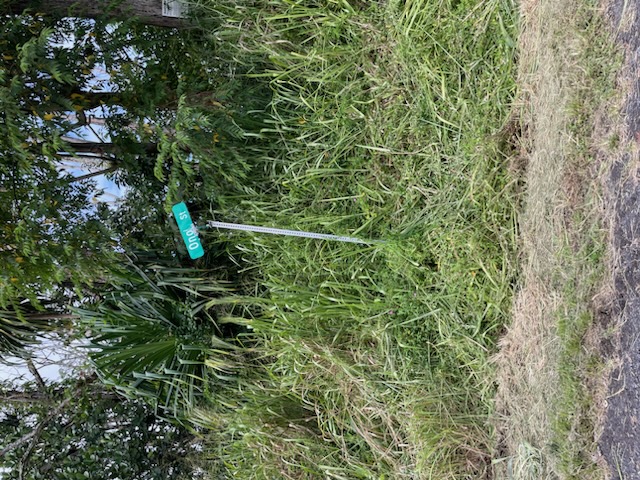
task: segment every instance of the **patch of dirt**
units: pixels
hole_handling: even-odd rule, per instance
[[[619,80],[620,88],[628,91],[623,108],[624,128],[620,133],[621,153],[608,173],[606,186],[611,222],[611,237],[614,260],[614,280],[615,292],[611,306],[608,310],[599,314],[603,321],[612,322],[617,318],[621,324],[614,352],[620,359],[620,364],[611,377],[602,432],[599,439],[600,450],[609,465],[612,479],[640,480],[640,159],[637,146],[640,139],[640,15],[638,2],[630,2],[626,0],[613,0],[606,11],[618,41],[623,48],[625,55],[623,71]]]

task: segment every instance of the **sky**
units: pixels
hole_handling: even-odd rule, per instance
[[[73,366],[85,361],[86,357],[82,349],[78,348],[79,344],[73,344],[67,347],[62,341],[52,338],[42,338],[41,343],[32,349],[33,353],[33,362],[41,376],[45,382],[53,382],[59,380],[64,374],[69,372]],[[18,385],[26,382],[33,381],[34,377],[29,371],[24,361],[17,358],[10,357],[7,359],[17,365],[6,365],[0,362],[0,382],[9,381]]]

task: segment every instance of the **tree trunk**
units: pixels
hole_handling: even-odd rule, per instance
[[[114,2],[110,0],[9,0],[8,5],[3,8],[13,14],[21,14],[26,8],[36,12],[44,12],[50,15],[54,15],[70,17],[107,18],[115,21],[127,19],[134,17],[143,24],[172,28],[183,28],[189,24],[185,19],[162,16],[162,0],[132,0],[119,2]]]
[[[120,100],[120,94],[117,92],[102,92],[84,91],[74,85],[66,85],[57,92],[55,97],[47,102],[43,102],[39,100],[27,100],[22,108],[25,113],[38,112],[37,114],[41,115],[45,113],[61,112],[65,111],[66,107],[61,102],[56,100],[61,97],[68,101],[70,98],[74,105],[82,108],[77,108],[76,115],[84,116],[84,111],[92,110],[103,105],[118,105]]]
[[[65,183],[69,184],[78,182],[95,177],[100,175],[104,175],[118,170],[119,166],[111,166],[111,167],[101,170],[76,177],[71,176],[66,179]]]
[[[95,155],[101,158],[108,159],[112,156],[116,156],[123,153],[132,153],[130,152],[124,152],[121,146],[106,142],[97,142],[71,141],[69,143],[75,154],[90,154]],[[135,144],[135,150],[139,152],[154,155],[158,153],[158,144],[151,142]]]

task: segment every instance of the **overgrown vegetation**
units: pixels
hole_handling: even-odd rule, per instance
[[[236,245],[233,256],[242,268],[250,269],[259,286],[253,299],[243,296],[231,314],[249,324],[252,344],[262,361],[243,389],[239,407],[201,412],[204,425],[222,425],[222,453],[234,478],[479,478],[488,472],[492,436],[487,425],[494,393],[489,358],[510,310],[515,232],[513,188],[502,149],[514,91],[513,70],[515,7],[509,2],[472,3],[391,2],[387,4],[276,2],[227,5],[217,2],[201,6],[222,20],[218,36],[236,39],[234,56],[244,62],[265,62],[264,70],[255,72],[273,87],[268,124],[260,133],[270,139],[271,151],[257,158],[269,173],[268,189],[258,183],[248,195],[219,195],[215,218],[383,240],[368,246],[210,232],[203,237],[209,242],[223,240]]]
[[[212,367],[212,376],[222,382],[235,367],[234,352],[238,346],[226,339],[232,332],[224,332],[214,313],[207,305],[218,296],[227,292],[230,288],[222,281],[215,281],[212,272],[186,268],[175,268],[149,256],[140,255],[128,264],[129,269],[123,273],[114,271],[117,282],[92,309],[77,310],[87,329],[91,329],[90,357],[102,375],[102,381],[129,397],[145,399],[164,414],[181,418],[188,414],[205,392],[209,376],[205,361]]]
[[[131,188],[119,214],[101,210],[105,231],[94,234],[117,247],[103,264],[91,263],[103,278],[97,289],[87,282],[79,313],[93,341],[95,366],[103,379],[131,397],[142,394],[177,417],[211,429],[210,442],[233,478],[479,478],[488,475],[492,440],[488,423],[494,391],[490,358],[509,313],[515,270],[514,182],[507,169],[508,122],[514,93],[515,5],[509,1],[388,2],[380,5],[346,1],[310,2],[266,1],[262,2],[201,2],[197,7],[201,39],[212,49],[199,49],[193,31],[170,38],[141,30],[136,37],[145,62],[132,62],[117,30],[100,34],[99,25],[83,24],[84,38],[114,39],[96,50],[94,62],[104,62],[119,94],[102,95],[111,140],[100,146],[100,159],[117,163],[116,176]],[[202,230],[207,256],[198,266],[202,273],[185,270],[179,247],[167,243],[171,220],[157,209],[184,198],[200,227],[210,218],[378,239],[369,246]],[[134,249],[154,249],[161,256],[160,267],[124,262],[118,250]],[[59,156],[31,153],[50,177]],[[15,110],[16,122],[38,117],[52,123],[47,113]],[[26,71],[5,58],[16,80],[39,67],[36,61]],[[68,81],[87,87],[86,69]],[[26,275],[9,252],[6,257],[17,275]],[[184,65],[165,53],[170,50],[186,56]],[[149,74],[158,74],[157,89],[144,88],[155,81]],[[139,106],[129,101],[139,94],[145,99]],[[6,142],[9,149],[17,149],[17,137]],[[56,75],[40,76],[57,86]],[[70,128],[67,120],[51,127]],[[144,63],[154,72],[138,71]]]
[[[519,156],[558,142],[561,172],[586,173],[588,149],[568,152],[563,134],[586,138],[585,108],[599,79],[568,92],[554,75],[563,65],[555,54],[541,85],[551,93],[536,105],[540,112],[561,108],[563,122],[536,126],[532,139],[549,132],[549,138],[520,153],[518,140],[534,122],[514,109],[519,14],[512,0],[391,0],[387,2],[277,0],[199,1],[188,29],[163,32],[129,22],[106,28],[103,22],[63,20],[32,12],[7,18],[0,40],[11,50],[1,57],[0,100],[5,108],[0,177],[10,188],[1,188],[3,228],[0,340],[3,350],[26,355],[40,329],[75,328],[88,338],[92,362],[102,382],[129,399],[143,399],[160,414],[204,434],[204,454],[216,459],[211,477],[247,479],[477,479],[505,473],[506,478],[540,478],[552,471],[566,476],[583,474],[588,461],[577,452],[581,411],[589,408],[576,373],[585,365],[575,358],[591,318],[583,300],[591,293],[602,249],[598,230],[574,231],[572,226],[591,224],[591,211],[581,209],[583,178],[572,179],[533,159],[522,221],[515,219],[521,196]],[[510,319],[516,281],[525,286],[516,299],[516,309],[537,298],[531,279],[540,288],[562,287],[562,302],[550,309],[557,349],[550,349],[557,401],[539,415],[553,448],[502,437],[518,438],[518,403],[533,385],[512,385],[513,401],[501,397],[499,408],[513,404],[514,433],[495,435],[496,345]],[[128,191],[114,207],[90,207],[91,186],[58,171],[68,157],[89,159]],[[374,241],[367,245],[208,230],[211,219],[359,237]],[[203,259],[190,263],[168,212],[172,202],[186,200],[207,252]],[[554,53],[560,38],[576,53],[585,51],[559,23],[553,37],[538,44]],[[561,211],[569,228],[545,219],[563,187],[570,190]],[[98,141],[78,142],[94,115],[100,117],[106,136]],[[516,242],[522,240],[522,258],[541,268],[517,277]],[[509,335],[502,348],[501,389],[510,383]],[[529,330],[531,342],[547,338]]]
[[[1,390],[2,412],[0,423],[3,441],[0,457],[2,461],[4,478],[14,480],[29,478],[36,480],[55,478],[84,478],[99,473],[104,478],[135,478],[149,480],[203,478],[204,473],[194,470],[191,459],[201,447],[198,441],[188,429],[171,423],[155,415],[153,409],[140,400],[125,399],[104,387],[94,376],[69,379],[43,389],[34,383],[17,390]],[[31,419],[25,423],[24,417]]]

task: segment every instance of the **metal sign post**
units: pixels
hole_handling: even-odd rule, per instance
[[[221,228],[226,229],[246,231],[257,233],[263,233],[290,236],[336,241],[363,244],[367,244],[380,243],[376,241],[369,241],[347,236],[341,236],[294,230],[282,229],[241,224],[237,224],[213,221],[207,222],[207,227]]]
[[[285,229],[212,221],[208,221],[205,228],[217,228],[281,235],[344,242],[369,245],[383,242],[375,240],[364,240],[353,237]],[[193,259],[199,258],[203,256],[204,252],[198,236],[197,229],[193,223],[185,203],[181,202],[173,206],[172,210],[190,256]]]

